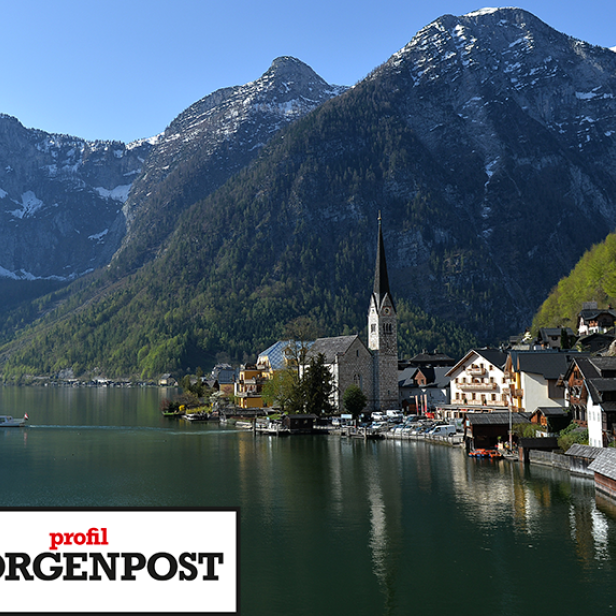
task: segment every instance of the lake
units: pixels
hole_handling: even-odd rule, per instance
[[[616,609],[616,506],[596,497],[592,480],[572,478],[565,472],[517,463],[468,459],[461,449],[415,442],[350,440],[327,436],[268,437],[211,424],[165,419],[159,412],[159,402],[170,393],[157,388],[0,387],[0,413],[20,416],[27,412],[30,419],[28,428],[0,429],[0,506],[114,506],[219,506],[241,508],[241,612],[245,615],[399,615],[492,614],[530,616],[555,613],[610,614]],[[178,519],[169,524],[172,533],[199,533],[190,520]]]

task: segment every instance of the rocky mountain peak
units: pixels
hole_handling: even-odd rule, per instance
[[[152,231],[151,220],[160,208],[170,209],[167,203],[154,202],[157,190],[165,181],[171,181],[176,168],[190,166],[195,170],[193,181],[183,187],[184,197],[181,209],[208,195],[253,159],[278,130],[305,115],[326,101],[341,93],[345,88],[328,84],[307,65],[296,58],[286,56],[275,59],[267,71],[258,79],[241,86],[228,87],[215,91],[189,107],[169,125],[144,164],[142,174],[135,182],[123,209],[127,221],[128,231],[120,252],[145,230],[146,236]],[[154,233],[157,238],[146,243],[157,244],[160,240],[160,234]]]
[[[313,97],[323,102],[324,98],[328,98],[339,93],[345,89],[340,87],[327,84],[313,69],[303,62],[293,57],[284,56],[275,59],[269,68],[260,79],[263,83],[279,88],[283,98],[300,95],[309,100]]]

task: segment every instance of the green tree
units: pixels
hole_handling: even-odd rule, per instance
[[[297,369],[293,367],[288,368],[274,373],[273,378],[264,383],[262,393],[262,397],[265,403],[269,406],[278,406],[282,411],[289,412],[300,412],[303,408],[303,397],[301,391]]]
[[[353,384],[346,389],[343,395],[343,403],[345,410],[356,418],[358,417],[361,412],[365,407],[368,399],[359,386]]]
[[[325,364],[325,356],[320,352],[317,356],[310,359],[310,363],[304,374],[300,384],[301,391],[305,401],[304,410],[308,413],[312,413],[318,416],[325,412],[328,413],[332,411],[332,406],[330,401],[330,397],[333,391],[333,378],[331,373]]]

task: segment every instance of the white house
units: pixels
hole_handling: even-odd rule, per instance
[[[508,407],[509,401],[509,388],[505,373],[505,365],[507,358],[507,354],[499,350],[489,349],[472,349],[459,362],[448,371],[446,375],[450,380],[450,404],[462,411],[477,411],[502,410]]]

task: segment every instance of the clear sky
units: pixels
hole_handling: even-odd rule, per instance
[[[469,0],[313,0],[299,3],[286,0],[237,0],[228,2],[207,0],[0,0],[0,112],[16,116],[26,127],[70,134],[88,139],[118,139],[126,142],[159,134],[184,108],[220,87],[244,84],[261,76],[277,56],[290,55],[306,62],[330,84],[353,85],[411,40],[418,30],[443,14],[461,15],[486,6],[508,6]],[[556,29],[596,45],[616,47],[616,0],[528,0],[516,6],[526,9]]]

